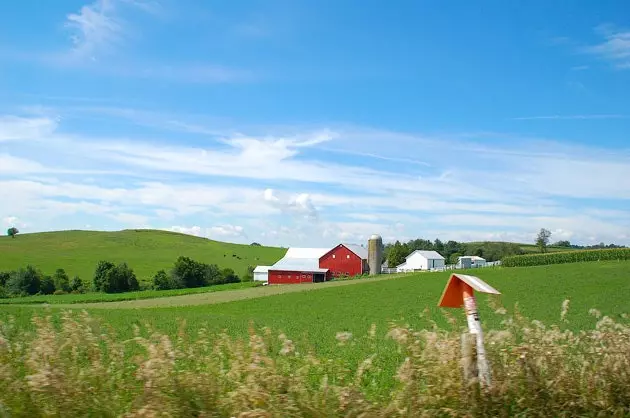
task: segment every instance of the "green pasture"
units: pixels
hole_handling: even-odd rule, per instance
[[[25,234],[20,234],[15,238],[0,236],[0,271],[13,270],[31,263],[45,274],[53,274],[57,268],[63,268],[70,277],[78,275],[86,282],[91,282],[97,262],[101,260],[108,260],[115,263],[126,262],[133,269],[139,281],[149,282],[159,269],[168,270],[179,256],[187,256],[198,261],[217,265],[221,268],[232,268],[240,277],[245,274],[249,265],[253,266],[274,263],[284,256],[286,249],[225,243],[189,235],[157,230],[125,230],[114,232],[86,231],[67,231]]]

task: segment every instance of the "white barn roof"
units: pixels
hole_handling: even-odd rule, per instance
[[[349,249],[351,251],[362,259],[368,259],[368,249],[359,245],[355,244],[347,244],[343,243],[342,245]]]
[[[435,251],[416,250],[410,254],[405,258],[407,259],[411,257],[411,256],[415,254],[419,254],[423,257],[429,260],[436,260],[434,259],[444,260],[445,258],[437,252]]]
[[[329,269],[323,269],[319,267],[319,258],[287,258],[285,257],[273,265],[269,270],[290,271],[297,271],[325,273]]]
[[[330,248],[289,248],[283,259],[318,259],[332,249]]]
[[[256,266],[254,270],[252,271],[255,273],[267,273],[271,266]]]

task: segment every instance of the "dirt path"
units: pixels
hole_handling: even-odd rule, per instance
[[[264,297],[281,294],[316,290],[340,286],[357,285],[395,279],[401,275],[382,275],[378,277],[343,281],[335,281],[324,283],[314,283],[291,285],[281,285],[260,287],[229,291],[215,292],[147,299],[113,302],[62,304],[51,305],[47,304],[13,305],[11,306],[46,307],[68,309],[127,309],[152,308],[214,304]]]

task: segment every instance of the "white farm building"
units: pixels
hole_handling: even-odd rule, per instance
[[[396,267],[397,272],[407,272],[421,270],[445,269],[445,258],[436,251],[430,251],[416,250],[407,256],[405,262],[397,266]]]
[[[458,260],[456,267],[459,268],[471,268],[482,267],[486,265],[486,259],[478,256],[460,256]]]
[[[272,266],[256,266],[256,267],[253,272],[253,275],[254,281],[268,282],[268,272],[271,267]]]

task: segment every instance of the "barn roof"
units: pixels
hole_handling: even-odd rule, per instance
[[[332,249],[330,248],[298,248],[290,247],[284,257],[284,259],[318,259]]]
[[[254,270],[252,271],[255,273],[267,273],[271,266],[256,266]]]
[[[356,244],[349,244],[343,243],[342,245],[349,249],[351,251],[362,259],[368,259],[368,252],[367,248],[361,246]]]
[[[445,258],[437,252],[436,251],[416,250],[409,255],[405,258],[407,259],[416,253],[421,255],[422,256],[427,259],[437,259],[444,260]]]
[[[315,258],[289,258],[285,257],[279,261],[269,268],[269,270],[290,271],[298,271],[324,273],[328,271],[328,269],[323,269],[319,267],[319,257]]]

